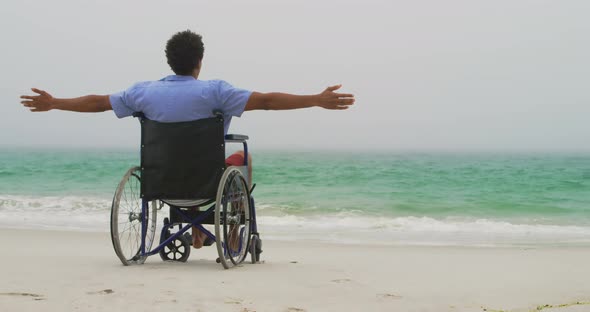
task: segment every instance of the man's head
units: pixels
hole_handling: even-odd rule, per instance
[[[166,52],[167,61],[173,71],[178,75],[192,75],[194,70],[199,68],[204,52],[204,46],[201,36],[189,30],[186,30],[175,34],[167,41],[165,53]]]

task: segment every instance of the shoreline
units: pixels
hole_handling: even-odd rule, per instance
[[[442,240],[438,237],[434,240],[426,240],[414,239],[408,240],[403,237],[393,237],[389,239],[376,238],[380,233],[367,235],[366,231],[345,233],[346,237],[342,237],[338,234],[320,233],[322,232],[306,233],[297,232],[298,228],[288,228],[298,236],[285,236],[286,229],[282,229],[282,233],[271,231],[263,224],[261,232],[265,240],[281,243],[293,242],[319,244],[350,246],[365,246],[399,248],[411,247],[454,248],[477,248],[492,249],[496,248],[513,249],[531,249],[590,248],[590,240],[585,238],[581,240],[561,241],[550,241],[531,238],[527,240],[517,240],[504,237],[491,238],[486,241],[463,240],[466,234],[428,232],[426,236],[432,236],[436,234],[441,234],[447,236],[447,240]],[[87,233],[111,236],[108,223],[103,224],[100,229],[96,227],[86,228],[79,226],[73,226],[65,227],[61,226],[30,223],[22,226],[11,225],[0,222],[0,230],[63,232],[70,233]],[[156,235],[159,235],[160,226],[156,231]]]
[[[514,224],[487,220],[485,225],[480,220],[469,223],[455,224],[428,218],[397,218],[389,220],[391,224],[386,227],[377,226],[369,219],[355,220],[356,224],[332,224],[328,220],[309,220],[313,223],[297,221],[291,224],[287,223],[294,220],[288,218],[284,220],[276,217],[262,217],[258,225],[261,232],[265,239],[275,241],[315,243],[352,246],[361,245],[393,247],[456,247],[479,248],[559,248],[564,246],[571,247],[590,248],[590,228],[585,226],[565,225],[544,225]],[[89,218],[85,215],[73,215],[53,216],[40,214],[25,216],[0,214],[0,230],[38,231],[109,234],[109,221],[102,212]],[[377,221],[386,219],[378,217]]]
[[[590,247],[503,248],[351,245],[298,241],[264,240],[261,264],[244,263],[241,267],[225,270],[215,262],[216,248],[193,249],[187,263],[162,262],[157,255],[148,258],[144,265],[124,267],[115,256],[108,233],[9,229],[0,228],[0,241],[5,251],[0,270],[0,310],[7,311],[119,311],[133,306],[133,310],[156,311],[171,309],[183,311],[486,311],[534,311],[539,306],[545,311],[590,311],[590,285],[587,278],[590,274]]]

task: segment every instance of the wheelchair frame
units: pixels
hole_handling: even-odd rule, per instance
[[[197,201],[193,200],[184,200],[185,204],[179,204],[177,199],[144,198],[142,177],[137,175],[137,171],[143,172],[144,168],[132,167],[123,178],[114,196],[111,212],[111,236],[115,252],[124,265],[137,264],[142,264],[148,257],[159,253],[163,260],[186,261],[190,253],[192,243],[187,243],[188,229],[194,226],[204,233],[208,239],[215,241],[219,257],[217,262],[222,264],[225,269],[238,265],[245,260],[249,251],[252,263],[259,263],[262,244],[256,221],[255,203],[251,193],[255,185],[249,186],[242,171],[247,171],[248,161],[248,152],[247,135],[224,135],[224,144],[231,143],[242,143],[245,156],[243,166],[229,166],[224,170],[217,187],[217,193],[216,198]],[[128,257],[123,254],[119,234],[119,212],[122,190],[124,190],[129,180],[135,178],[142,184],[141,197],[141,213],[129,212],[128,219],[130,223],[140,219],[141,226],[141,240],[136,254]],[[160,242],[155,248],[151,248],[156,237],[157,225],[157,211],[162,209],[167,204],[170,208],[170,219],[165,218],[160,234]],[[229,245],[227,227],[232,231],[239,229],[238,251],[231,249],[231,233]],[[179,259],[168,259],[163,253],[167,248],[176,254],[178,247],[183,247],[184,251]],[[235,203],[243,209],[232,215],[233,210],[228,213],[227,208],[228,204],[232,208]],[[206,228],[202,224],[215,224],[215,235]],[[145,119],[142,115],[137,115],[142,123],[142,148],[143,146],[143,123]],[[209,205],[208,209],[204,211],[194,211],[195,208],[205,207]],[[180,228],[174,233],[169,233],[176,224]],[[148,231],[152,231],[150,241],[146,241]],[[233,187],[238,192],[232,193],[226,188]],[[223,121],[222,116],[217,114],[216,118]],[[234,183],[228,186],[227,182]],[[188,211],[182,208],[190,208]],[[223,225],[223,233],[220,232]]]

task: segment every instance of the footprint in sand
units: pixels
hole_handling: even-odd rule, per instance
[[[225,300],[224,303],[229,304],[241,304],[243,301],[243,299],[237,298],[229,298]]]
[[[377,297],[388,299],[399,299],[404,298],[401,296],[389,293],[385,293],[383,294],[377,294]]]
[[[331,282],[339,283],[352,282],[352,280],[350,279],[345,278],[343,279],[339,279],[331,280]]]
[[[46,300],[42,295],[31,293],[14,292],[10,292],[8,293],[0,293],[1,296],[15,296],[28,297],[32,297],[34,301],[35,300],[39,301],[40,300]]]
[[[0,295],[7,296],[19,296],[36,297],[42,297],[42,295],[31,293],[12,292],[11,292],[7,293],[0,293]]]
[[[97,294],[103,295],[107,294],[111,294],[115,292],[111,289],[105,289],[103,290],[91,292],[88,292],[86,293],[92,295]]]

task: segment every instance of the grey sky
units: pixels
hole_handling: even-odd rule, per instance
[[[0,145],[98,147],[137,146],[140,128],[133,118],[118,120],[112,112],[86,115],[66,112],[30,113],[19,104],[18,96],[32,87],[43,88],[57,97],[70,97],[88,94],[108,94],[125,89],[137,81],[158,79],[170,74],[163,51],[166,40],[177,31],[190,29],[203,35],[206,49],[201,79],[221,78],[239,87],[265,92],[317,93],[330,84],[343,83],[343,91],[355,93],[358,103],[348,111],[337,112],[314,109],[286,112],[246,112],[241,119],[234,119],[231,132],[250,134],[253,147],[262,149],[305,148],[428,150],[484,149],[499,150],[590,150],[590,96],[588,90],[590,43],[590,1],[475,1],[471,0],[375,1],[112,1],[14,1],[3,3],[0,20],[2,82],[0,93]]]

